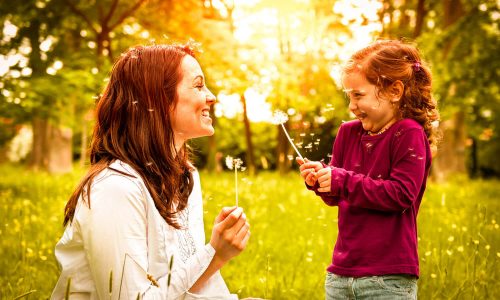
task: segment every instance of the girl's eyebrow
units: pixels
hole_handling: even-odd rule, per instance
[[[364,90],[348,89],[343,89],[343,92],[348,93],[352,93],[350,92],[357,93],[362,93],[366,92]]]

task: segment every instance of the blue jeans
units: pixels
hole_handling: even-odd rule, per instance
[[[368,299],[384,300],[395,299],[406,299],[417,300],[417,280],[415,276],[407,275],[392,275],[374,276],[354,278],[341,276],[328,272],[326,278],[325,284],[326,300],[349,299],[349,300]]]

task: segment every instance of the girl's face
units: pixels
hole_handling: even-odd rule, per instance
[[[181,67],[182,78],[177,87],[177,101],[175,109],[172,114],[173,128],[177,150],[187,140],[193,138],[212,135],[214,134],[214,129],[212,125],[212,119],[209,117],[211,105],[215,104],[216,98],[205,85],[204,76],[200,66],[196,59],[187,54],[182,60]]]
[[[399,99],[396,95],[392,100],[383,94],[377,96],[377,90],[376,86],[368,82],[364,75],[359,72],[353,72],[343,76],[342,80],[344,88],[349,98],[349,109],[361,122],[364,130],[374,134],[386,129],[391,125],[396,122],[398,118],[397,113],[397,102]]]

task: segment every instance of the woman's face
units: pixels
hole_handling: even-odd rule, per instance
[[[206,86],[203,73],[199,64],[196,59],[189,55],[185,55],[181,63],[181,70],[182,78],[177,87],[177,101],[175,109],[172,115],[174,136],[177,149],[188,139],[212,135],[214,134],[214,130],[210,116],[210,107],[214,104],[216,99]]]

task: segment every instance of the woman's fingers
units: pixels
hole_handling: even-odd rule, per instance
[[[237,208],[236,206],[233,206],[229,207],[223,207],[221,211],[217,217],[216,216],[215,222],[216,224],[221,222],[222,221],[232,212]]]
[[[236,235],[234,239],[234,242],[237,247],[241,250],[243,250],[246,245],[246,240],[247,242],[250,234],[250,232],[249,230],[250,226],[248,222],[245,222]]]
[[[240,207],[238,207],[235,209],[224,218],[223,220],[219,221],[218,225],[220,226],[222,230],[228,229],[232,227],[235,223],[237,223],[240,218],[243,214],[243,209]]]

